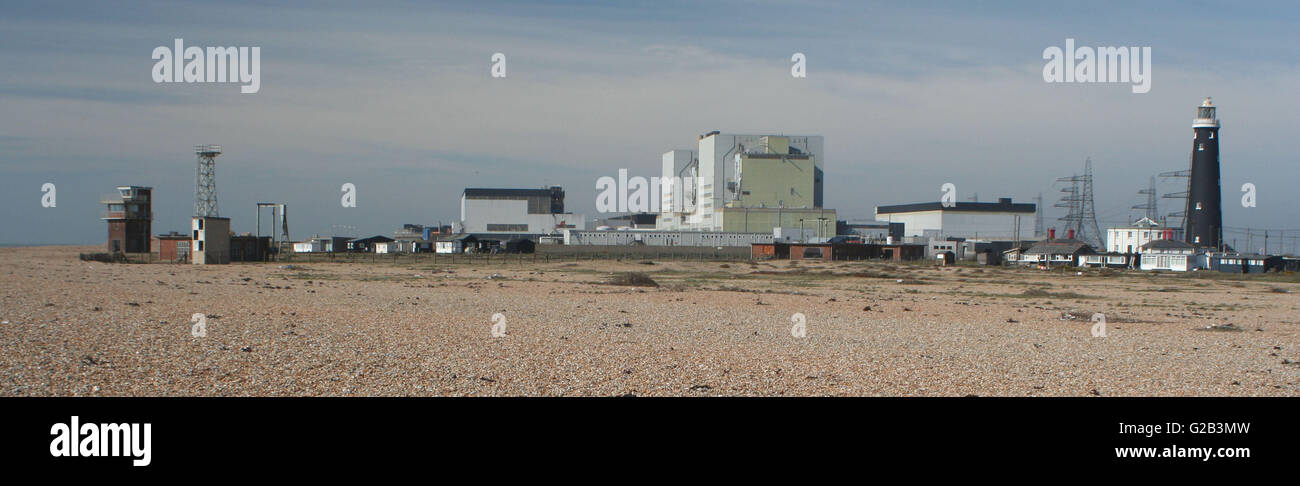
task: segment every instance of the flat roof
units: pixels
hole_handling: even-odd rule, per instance
[[[466,197],[546,197],[550,197],[552,193],[551,189],[522,189],[500,188],[466,188],[462,195]]]
[[[950,207],[944,207],[941,202],[929,202],[897,205],[877,206],[876,210],[877,214],[902,213],[910,212],[933,211],[992,212],[1035,213],[1036,205],[1032,203],[1001,202],[956,202]]]

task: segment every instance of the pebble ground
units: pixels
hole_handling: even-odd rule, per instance
[[[1068,273],[966,266],[939,268],[927,264],[655,261],[456,264],[426,260],[383,263],[277,263],[212,266],[83,262],[76,257],[88,247],[0,248],[0,394],[14,396],[880,396],[1300,396],[1300,279],[1284,276],[1269,280],[1179,275]],[[618,272],[646,272],[659,287],[629,287],[605,283]],[[1106,337],[1093,337],[1092,313],[1106,317]],[[806,317],[806,337],[791,336],[795,312]],[[206,337],[193,337],[193,314],[205,314]],[[505,316],[505,337],[492,337],[495,313]]]

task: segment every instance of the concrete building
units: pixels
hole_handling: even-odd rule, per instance
[[[820,234],[827,238],[834,235],[836,216],[835,210],[823,208],[823,136],[723,134],[715,131],[699,136],[696,150],[674,150],[663,154],[660,181],[660,213],[656,229],[667,231],[702,231],[744,233],[769,233],[777,227],[821,227]]]
[[[230,219],[221,217],[208,217],[194,216],[192,220],[192,263],[201,265],[206,264],[226,264],[230,262]]]
[[[1029,203],[1013,203],[1011,198],[1001,198],[996,202],[955,202],[948,208],[940,202],[936,202],[883,206],[877,206],[876,211],[876,221],[904,224],[904,235],[937,239],[957,238],[992,241],[1001,240],[1009,241],[1034,239],[1034,216],[1037,205]]]
[[[117,186],[117,192],[101,198],[101,202],[106,205],[106,209],[100,217],[108,223],[108,233],[106,250],[111,253],[151,253],[151,230],[152,214],[151,187],[137,186]]]
[[[773,233],[736,233],[724,232],[641,230],[575,230],[569,229],[563,231],[564,245],[634,245],[657,246],[701,246],[724,247],[746,247],[754,243],[770,243],[774,241]]]
[[[461,212],[458,233],[510,235],[501,239],[521,235],[534,236],[560,233],[563,229],[585,229],[585,215],[564,212],[564,191],[559,186],[544,189],[466,188],[461,198]]]

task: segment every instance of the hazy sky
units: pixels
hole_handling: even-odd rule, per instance
[[[449,223],[459,216],[459,196],[464,187],[566,187],[568,209],[595,217],[595,179],[627,167],[633,175],[657,176],[663,151],[691,147],[704,131],[825,135],[826,203],[844,218],[870,219],[875,205],[938,200],[942,183],[956,183],[960,200],[1031,199],[1041,191],[1049,207],[1060,195],[1055,179],[1082,171],[1085,156],[1094,161],[1098,215],[1103,228],[1139,214],[1137,192],[1155,173],[1188,168],[1195,107],[1208,95],[1220,106],[1225,226],[1300,230],[1299,156],[1293,146],[1300,115],[1300,9],[1292,3],[1162,2],[1036,2],[742,3],[720,2],[468,2],[464,4],[291,2],[275,8],[240,2],[217,5],[189,2],[6,2],[0,19],[0,243],[103,243],[100,196],[126,184],[154,186],[154,233],[186,229],[193,207],[195,143],[223,144],[217,167],[219,206],[238,232],[253,231],[256,201],[288,203],[291,237],[319,234],[389,235],[403,223]],[[237,84],[155,84],[151,52],[177,38],[192,46],[257,46],[261,48],[261,92],[241,95]],[[1068,37],[1081,46],[1151,46],[1153,75],[1150,93],[1133,95],[1128,84],[1047,84],[1042,77],[1044,48],[1063,45]],[[1249,181],[1258,187],[1258,208],[1241,208],[1239,187]],[[792,79],[790,57],[797,51],[807,55],[807,79]],[[41,186],[48,181],[57,186],[57,208],[41,207]],[[341,184],[357,185],[357,208],[340,207]],[[507,78],[490,78],[491,55],[507,55]],[[1178,191],[1179,180],[1166,180],[1160,192]],[[1048,207],[1048,225],[1064,213]],[[1161,199],[1166,214],[1177,200]]]

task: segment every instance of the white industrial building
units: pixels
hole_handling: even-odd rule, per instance
[[[904,224],[904,235],[912,237],[927,237],[933,239],[962,238],[973,240],[998,241],[1028,240],[1034,238],[1034,217],[1037,205],[1029,203],[1013,203],[1011,198],[1002,198],[995,202],[956,202],[946,208],[941,202],[933,202],[885,206],[878,206],[875,212],[877,221]]]
[[[585,215],[564,212],[564,192],[559,186],[545,189],[519,189],[467,188],[462,195],[460,221],[456,229],[458,233],[518,235],[537,235],[556,234],[565,229],[585,229]]]
[[[754,243],[772,243],[775,239],[773,233],[737,233],[686,231],[602,230],[593,231],[571,230],[563,230],[564,244],[569,245],[635,245],[658,246],[747,247]]]
[[[672,150],[663,155],[660,181],[660,213],[655,228],[664,231],[695,231],[741,233],[771,233],[775,228],[812,227],[820,237],[834,236],[836,211],[823,208],[823,137],[794,135],[750,135],[728,134],[713,131],[698,137],[696,150]]]

